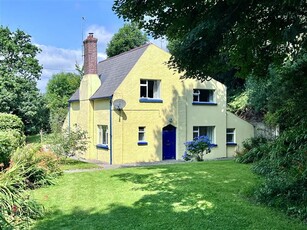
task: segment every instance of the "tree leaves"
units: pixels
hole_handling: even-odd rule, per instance
[[[108,44],[106,51],[108,57],[111,57],[130,50],[137,47],[145,44],[148,40],[147,36],[143,33],[137,28],[136,24],[126,24],[121,28],[119,29],[118,33],[114,34],[111,41]]]
[[[7,28],[3,28],[1,25],[0,30],[0,112],[2,112],[14,114],[21,118],[25,125],[26,129],[26,133],[34,133],[45,126],[46,129],[46,123],[48,123],[48,118],[41,119],[40,116],[44,115],[48,112],[45,107],[43,99],[36,86],[36,82],[40,77],[42,66],[40,66],[36,56],[40,51],[40,49],[31,43],[31,37],[20,30],[12,32]]]
[[[236,0],[228,1],[199,1],[195,0],[189,1],[155,0],[150,1],[118,0],[114,2],[113,10],[124,19],[136,22],[154,37],[166,36],[171,41],[177,41],[172,50],[171,66],[177,68],[181,72],[185,73],[185,77],[207,80],[209,76],[213,77],[229,71],[235,69],[238,76],[245,77],[251,73],[260,77],[267,76],[269,64],[282,64],[284,60],[290,56],[295,57],[302,48],[306,47],[307,20],[306,16],[307,8],[305,1],[290,0],[279,1],[275,0],[247,1]]]
[[[6,73],[10,73],[14,75],[25,79],[32,80],[39,80],[42,68],[38,61],[35,57],[40,52],[39,48],[31,43],[31,37],[20,30],[15,31],[17,32],[12,32],[7,28],[3,28],[1,25],[0,30],[0,76]]]

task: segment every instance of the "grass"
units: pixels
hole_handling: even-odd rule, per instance
[[[60,168],[63,170],[67,170],[82,169],[86,169],[97,168],[99,167],[95,164],[81,161],[69,158],[62,158],[60,161]]]
[[[125,168],[113,170],[64,174],[57,185],[44,188],[33,191],[33,196],[46,207],[46,217],[33,224],[32,229],[122,229],[198,229],[232,229],[290,229],[301,230],[306,229],[306,225],[299,221],[288,217],[279,211],[251,203],[246,197],[246,193],[257,183],[258,178],[250,172],[249,166],[228,161],[212,161],[181,164],[152,166],[148,167]]]
[[[26,136],[26,143],[28,144],[32,144],[37,143],[37,144],[41,143],[41,138],[40,134],[36,134],[34,135]]]

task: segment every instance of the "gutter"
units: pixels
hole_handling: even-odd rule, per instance
[[[109,124],[110,130],[109,134],[110,136],[110,148],[109,146],[110,152],[110,165],[112,165],[113,157],[113,145],[112,147],[113,139],[112,124],[112,103],[113,95],[112,95],[109,97],[110,101],[110,125]]]

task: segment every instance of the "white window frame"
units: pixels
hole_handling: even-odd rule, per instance
[[[98,125],[98,137],[97,142],[98,142],[97,144],[103,145],[107,146],[108,144],[108,126],[106,125]]]
[[[208,136],[209,139],[212,144],[216,143],[215,142],[215,126],[193,126],[193,140],[196,136],[197,137],[205,135]],[[205,133],[205,134],[203,133],[204,131]]]
[[[138,142],[146,142],[146,138],[145,140],[146,134],[145,136],[146,132],[146,128],[145,126],[141,126],[139,127],[138,128]]]
[[[160,90],[161,80],[153,80],[141,79],[140,82],[140,98],[145,98],[156,99],[160,99]],[[149,82],[152,81],[153,83],[153,97],[149,97]],[[146,95],[144,96],[141,95],[141,87],[146,87]],[[142,81],[145,81],[145,83],[142,83]]]
[[[226,143],[236,143],[236,129],[234,128],[227,128],[226,131]],[[228,135],[232,135],[232,140],[234,141],[231,142],[227,141],[228,139]]]
[[[210,89],[193,89],[193,102],[198,102],[213,103],[215,102],[214,95],[214,91],[216,90]],[[210,100],[206,101],[201,100],[201,92],[203,91],[208,91],[209,93],[209,99]]]

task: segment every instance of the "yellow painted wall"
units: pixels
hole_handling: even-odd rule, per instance
[[[184,82],[185,88],[185,94],[187,98],[187,139],[188,141],[193,139],[193,126],[215,126],[214,134],[215,144],[217,144],[217,147],[212,148],[212,152],[205,156],[207,159],[211,159],[216,158],[225,157],[226,149],[225,141],[226,119],[226,89],[224,85],[212,79],[213,80],[202,83],[192,80],[188,80]],[[214,100],[216,103],[216,105],[192,105],[193,97],[192,93],[194,88],[201,89],[215,89],[214,96]],[[182,150],[184,149],[184,146],[181,146]]]
[[[157,47],[152,45],[147,48],[143,55],[129,74],[116,91],[113,99],[124,99],[127,104],[122,113],[113,114],[113,124],[114,132],[113,134],[114,146],[113,152],[115,164],[162,160],[162,128],[170,124],[177,128],[176,143],[176,159],[180,159],[185,150],[184,143],[193,139],[193,126],[215,126],[216,142],[219,146],[214,148],[207,158],[226,157],[225,135],[226,125],[226,90],[225,86],[214,80],[208,82],[202,83],[192,80],[180,80],[180,75],[173,70],[170,70],[165,63],[169,60],[170,55]],[[139,102],[140,96],[140,79],[144,79],[161,80],[160,96],[164,103],[145,103]],[[192,105],[193,95],[192,96],[193,88],[216,89],[215,98],[217,105]],[[146,126],[146,140],[149,145],[141,146],[138,145],[138,126]]]
[[[227,128],[235,128],[235,141],[237,144],[237,146],[227,146],[227,157],[231,157],[235,155],[235,151],[238,150],[242,149],[242,143],[245,139],[249,138],[254,137],[254,129],[253,125],[240,118],[233,114],[229,112],[227,112]]]
[[[93,130],[93,134],[94,138],[93,139],[92,146],[91,159],[96,159],[106,163],[110,163],[110,150],[108,149],[99,148],[97,147],[98,141],[98,125],[107,125],[109,134],[110,134],[110,100],[111,99],[108,98],[104,99],[99,99],[94,101],[94,111]],[[111,147],[110,144],[110,137],[108,138],[109,142],[109,147]]]
[[[125,99],[126,105],[122,112],[113,112],[113,123],[114,131],[113,133],[114,147],[113,151],[114,155],[114,163],[117,164],[139,162],[155,161],[162,160],[162,127],[169,125],[168,118],[173,117],[172,125],[177,126],[177,93],[176,85],[181,84],[178,80],[178,75],[174,76],[172,70],[169,70],[165,63],[169,58],[169,54],[161,50],[152,44],[147,49],[131,71],[119,87],[114,94],[113,99]],[[160,91],[160,96],[164,103],[145,103],[139,102],[140,96],[140,79],[153,80],[161,80]],[[146,127],[145,138],[149,145],[138,145],[138,128],[142,126]]]
[[[88,159],[94,158],[92,157],[94,148],[93,143],[93,139],[95,135],[94,128],[93,129],[94,111],[93,107],[95,102],[88,100],[96,91],[100,86],[100,80],[97,74],[88,74],[83,76],[80,85],[80,89],[79,102],[72,102],[70,110],[71,114],[70,115],[70,121],[71,125],[77,123],[79,127],[83,130],[87,131],[88,141],[88,147],[86,153],[79,157],[89,158]]]

